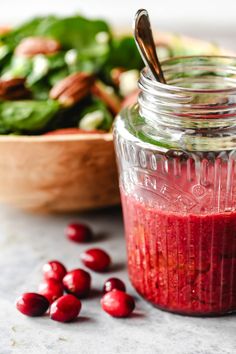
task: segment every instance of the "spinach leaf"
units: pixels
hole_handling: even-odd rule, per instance
[[[49,78],[50,71],[51,72],[57,72],[65,69],[66,68],[66,64],[64,58],[64,52],[60,52],[53,55],[37,55],[32,58],[32,69],[30,73],[27,78],[27,85],[30,87],[36,83],[44,78]]]
[[[0,45],[2,49],[2,55],[0,49],[0,72],[4,77],[25,77],[27,87],[31,90],[33,99],[21,101],[0,101],[0,132],[11,133],[25,133],[32,134],[47,131],[51,126],[55,129],[65,126],[76,126],[85,114],[96,111],[102,112],[103,120],[98,128],[106,130],[110,129],[113,121],[113,117],[104,103],[90,96],[69,110],[63,110],[57,102],[48,99],[50,88],[57,82],[71,73],[78,71],[92,72],[100,76],[117,66],[123,66],[126,70],[142,68],[143,64],[132,37],[114,39],[107,23],[101,20],[92,20],[79,16],[63,18],[50,16],[46,17],[39,17],[25,23],[6,34],[0,36]],[[31,36],[39,36],[53,38],[61,43],[61,51],[53,55],[37,55],[31,58],[16,57],[13,52],[22,39]],[[68,51],[75,54],[74,61],[70,53],[68,62]]]
[[[81,113],[85,108],[90,106],[92,104],[91,97],[92,96],[88,96],[74,106],[66,108],[62,107],[60,107],[60,109],[44,128],[42,132],[43,133],[57,129],[61,128],[78,127],[78,123],[81,117]]]
[[[50,24],[57,20],[58,19],[54,16],[49,16],[45,17],[38,17],[26,22],[7,33],[0,36],[0,41],[5,44],[13,51],[15,47],[19,44],[20,41],[26,37],[35,36],[40,36],[46,27],[48,27],[50,22]]]
[[[2,71],[2,78],[8,79],[11,78],[19,77],[24,78],[31,73],[32,69],[32,62],[31,58],[23,57],[12,56],[7,66],[6,64]]]
[[[47,59],[50,61],[50,67],[55,69],[65,65],[65,57],[64,59],[65,50],[73,49],[77,51],[78,55],[78,60],[76,65],[68,68],[70,73],[80,70],[94,72],[98,72],[104,64],[110,54],[111,46],[111,31],[107,23],[101,20],[90,20],[80,16],[76,16],[64,18],[60,18],[52,16],[41,18],[36,18],[20,26],[14,30],[4,35],[0,36],[0,41],[8,51],[13,52],[15,48],[23,38],[31,36],[38,36],[54,38],[60,42],[62,47],[63,51]]]
[[[108,59],[106,65],[111,68],[114,67],[122,67],[128,70],[135,69],[141,69],[144,65],[142,61],[141,57],[138,51],[134,40],[133,37],[129,36],[124,36],[126,37],[119,38],[115,38],[112,40],[111,47],[111,51]]]
[[[26,101],[8,101],[0,102],[0,131],[11,132],[25,132],[36,131],[42,129],[52,118],[56,114],[59,109],[59,104],[55,101],[51,100],[43,101],[24,100]]]
[[[49,96],[49,92],[51,88],[51,86],[48,82],[47,78],[42,78],[41,80],[37,81],[33,84],[30,87],[30,91],[32,92],[32,96],[33,100],[47,100]]]
[[[103,119],[99,126],[94,127],[94,129],[110,130],[111,127],[113,122],[113,117],[109,111],[104,103],[100,100],[94,98],[90,106],[85,108],[81,113],[80,118],[81,119],[86,115],[90,113],[92,113],[96,111],[100,111],[102,113],[103,117]]]
[[[80,16],[75,16],[73,17],[63,18],[50,22],[49,20],[48,26],[41,26],[40,31],[40,35],[45,36],[51,37],[58,40],[61,44],[64,49],[69,49],[73,48],[78,50],[79,55],[84,58],[95,58],[98,56],[106,56],[110,49],[109,40],[111,31],[108,25],[105,21],[99,20],[90,20]],[[108,41],[101,41],[101,42],[96,39],[96,35],[102,32],[107,33],[108,37]]]
[[[4,67],[9,64],[9,62],[11,58],[11,53],[10,48],[6,45],[0,42],[0,73]]]
[[[63,79],[70,74],[70,73],[66,67],[57,70],[53,70],[50,72],[49,73],[47,77],[48,79],[48,83],[50,86],[51,87],[55,85],[58,82]]]

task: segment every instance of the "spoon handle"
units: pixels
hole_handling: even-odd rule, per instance
[[[163,74],[160,63],[157,56],[156,49],[151,28],[148,12],[144,9],[141,9],[136,12],[134,23],[134,35],[136,43],[142,58],[145,64],[150,70],[155,79],[160,82],[166,84],[166,81]]]

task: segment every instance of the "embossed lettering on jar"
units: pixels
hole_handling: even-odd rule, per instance
[[[120,176],[120,185],[127,243],[129,276],[133,285],[142,296],[156,306],[166,310],[189,315],[218,315],[236,311],[236,78],[236,59],[215,57],[190,57],[172,59],[163,63],[164,72],[168,85],[153,82],[146,68],[141,74],[139,85],[141,90],[137,104],[124,109],[117,118],[114,129],[115,144]]]

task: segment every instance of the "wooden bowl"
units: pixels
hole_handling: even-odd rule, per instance
[[[120,203],[114,150],[112,138],[112,134],[107,134],[59,135],[33,137],[23,136],[0,136],[0,201],[22,209],[46,213],[51,212],[70,212],[115,205]]]
[[[61,135],[29,136],[0,136],[0,201],[22,209],[38,212],[67,212],[78,211],[115,205],[120,202],[115,157],[112,136],[111,132],[106,134]],[[197,46],[202,48],[202,54],[228,54],[229,52],[222,50],[216,50],[215,46],[206,42],[183,37],[159,33],[158,38],[162,44],[173,45],[174,41],[182,41],[186,48],[193,47],[193,53]]]

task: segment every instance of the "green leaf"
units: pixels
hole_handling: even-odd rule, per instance
[[[80,56],[88,58],[95,58],[98,56],[108,55],[107,54],[110,48],[109,42],[110,34],[110,29],[108,25],[105,21],[99,20],[90,20],[80,16],[74,16],[53,21],[43,28],[40,32],[41,35],[51,37],[58,40],[61,44],[64,49],[77,49]],[[103,32],[108,33],[108,41],[100,42],[96,40],[96,34]]]
[[[51,88],[51,86],[46,78],[42,78],[41,80],[37,81],[32,85],[31,84],[30,89],[32,93],[33,100],[47,100],[49,96],[49,92]]]
[[[8,46],[4,44],[0,44],[0,60],[4,59],[9,53],[10,51]]]
[[[69,72],[67,68],[65,67],[60,69],[51,71],[48,75],[48,82],[51,87],[53,86],[61,80],[68,76],[70,72]]]
[[[66,63],[68,70],[70,74],[81,71],[91,73],[95,73],[97,72],[104,61],[104,59],[99,57],[91,59],[86,58],[82,58],[80,54],[79,56],[78,50],[74,49],[69,49],[65,54],[64,59]]]
[[[53,72],[61,72],[61,71],[66,69],[66,64],[64,58],[64,53],[60,52],[53,55],[37,55],[32,58],[32,69],[27,78],[27,85],[30,87],[36,83],[44,78],[49,78],[50,73]]]
[[[58,67],[65,63],[64,54],[64,50],[68,50],[73,49],[78,51],[78,63],[69,69],[69,72],[75,72],[76,70],[80,70],[92,72],[98,72],[106,61],[110,53],[111,48],[110,44],[111,40],[111,31],[107,23],[101,20],[90,20],[80,16],[76,16],[64,18],[49,16],[44,18],[36,18],[26,23],[7,34],[0,36],[0,40],[3,45],[7,45],[10,51],[13,51],[22,39],[31,36],[38,36],[54,38],[59,41],[62,47],[63,51],[51,57],[51,63]]]
[[[134,40],[132,36],[126,36],[121,38],[115,39],[112,40],[112,45],[111,43],[112,48],[110,54],[110,55],[107,61],[107,64],[110,68],[115,67],[122,67],[126,69],[126,70],[137,69],[141,69],[144,65],[142,61],[141,57],[138,51]]]
[[[95,129],[110,130],[113,122],[113,118],[111,114],[104,103],[102,101],[95,99],[94,99],[92,104],[84,109],[81,114],[81,119],[86,115],[90,113],[96,112],[98,111],[102,112],[103,116],[103,119],[102,122],[97,126],[93,128]]]
[[[66,66],[65,57],[65,53],[64,51],[60,51],[60,52],[46,56],[49,63],[49,66],[50,70],[55,69],[60,69]]]
[[[7,132],[13,132],[17,131],[26,132],[36,131],[44,128],[46,125],[59,110],[59,104],[55,101],[50,100],[44,101],[36,101],[30,100],[28,101],[11,101],[0,102],[0,130]]]
[[[27,85],[30,87],[34,84],[39,81],[47,75],[50,69],[49,62],[46,56],[42,55],[37,55],[33,57],[32,62],[32,69],[27,78]]]
[[[12,56],[12,57],[8,65],[6,66],[5,67],[2,72],[2,77],[6,79],[18,77],[24,78],[31,73],[32,67],[32,62],[31,58],[23,57]]]
[[[6,45],[0,42],[0,76],[3,69],[4,68],[8,65],[11,59],[11,51],[8,45]]]
[[[73,17],[63,18],[48,24],[48,26],[44,26],[43,30],[41,31],[40,35],[56,39],[61,43],[63,50],[68,50],[73,49],[77,51],[78,55],[77,61],[69,69],[70,72],[81,71],[98,72],[104,64],[110,54],[111,47],[110,46],[111,31],[107,23],[101,20],[90,20],[80,16],[75,16]],[[102,34],[107,36],[107,40],[99,41],[99,36]]]
[[[46,17],[41,17],[35,18],[29,21],[25,22],[21,25],[9,32],[0,36],[0,41],[8,45],[11,50],[15,50],[13,49],[18,45],[20,41],[26,37],[35,36],[37,36],[41,34],[45,29],[45,27],[48,27],[50,22],[50,24],[57,20],[57,18],[53,16],[48,16]]]

